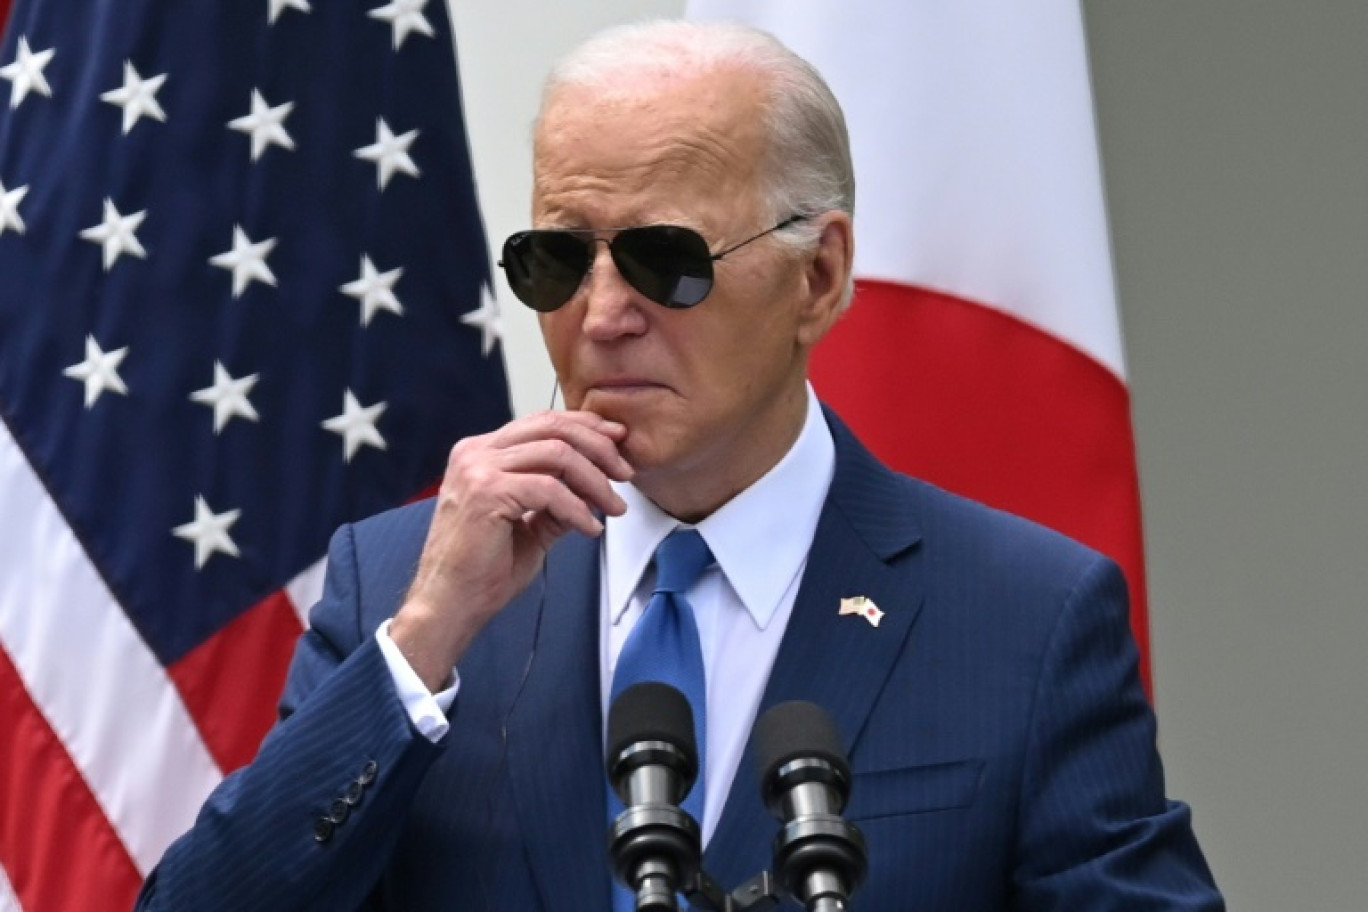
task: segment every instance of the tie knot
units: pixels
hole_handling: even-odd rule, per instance
[[[707,545],[696,530],[677,530],[666,537],[657,548],[655,553],[656,573],[655,592],[684,593],[698,578],[706,567],[713,563],[713,557]]]

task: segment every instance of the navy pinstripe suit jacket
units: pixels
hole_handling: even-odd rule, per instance
[[[1110,561],[1060,536],[886,470],[830,415],[838,462],[790,623],[761,707],[790,699],[812,700],[832,713],[847,743],[855,780],[849,808],[870,846],[870,874],[853,905],[871,912],[1035,910],[1215,910],[1223,907],[1191,830],[1186,806],[1166,800],[1152,714],[1140,685],[1121,575]],[[610,908],[597,642],[598,542],[570,534],[551,550],[543,574],[485,629],[461,664],[461,689],[446,738],[435,746],[412,730],[390,683],[372,631],[397,609],[414,570],[432,513],[426,502],[339,530],[332,543],[326,590],[293,661],[277,724],[250,766],[229,777],[209,798],[193,829],[172,846],[143,889],[138,908],[169,910],[398,909],[601,912]],[[777,825],[763,807],[746,756],[705,856],[705,867],[729,889],[766,866]],[[886,612],[880,627],[836,612],[842,597],[868,595]],[[345,807],[345,818],[318,842],[319,819]]]

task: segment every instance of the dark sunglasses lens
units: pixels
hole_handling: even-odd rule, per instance
[[[667,307],[684,308],[696,305],[706,297],[712,287],[713,275],[711,253],[705,240],[694,230],[676,226],[647,226],[618,232],[611,245],[614,262],[623,278],[646,297]]]
[[[551,312],[565,304],[576,292],[588,271],[592,254],[589,241],[569,232],[546,230],[517,232],[504,243],[502,262],[511,290],[524,304],[540,312]]]

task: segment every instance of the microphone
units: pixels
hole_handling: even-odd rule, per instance
[[[607,767],[609,782],[625,808],[609,829],[609,851],[616,879],[635,894],[637,912],[678,912],[677,892],[698,876],[701,860],[701,838],[697,822],[678,806],[695,782],[698,766],[692,710],[681,692],[663,683],[646,681],[628,688],[613,703],[609,711]]]
[[[776,705],[766,712],[755,725],[754,739],[764,801],[769,810],[783,825],[773,846],[775,871],[785,891],[800,901],[808,912],[845,912],[850,896],[864,880],[867,869],[866,846],[861,831],[841,816],[849,794],[851,774],[834,722],[824,710],[810,702],[795,701]]]

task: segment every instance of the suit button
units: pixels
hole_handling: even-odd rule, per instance
[[[345,822],[350,813],[351,807],[345,800],[340,798],[333,801],[330,806],[327,818],[335,825],[340,825]]]
[[[315,821],[314,828],[314,837],[317,842],[322,843],[329,841],[332,837],[335,831],[335,825],[333,821],[327,817],[320,817]]]
[[[358,780],[362,786],[369,786],[376,778],[378,771],[378,765],[374,760],[370,760],[365,765],[362,770]]]
[[[353,807],[360,803],[364,791],[364,787],[359,780],[351,782],[343,798],[346,804]]]

